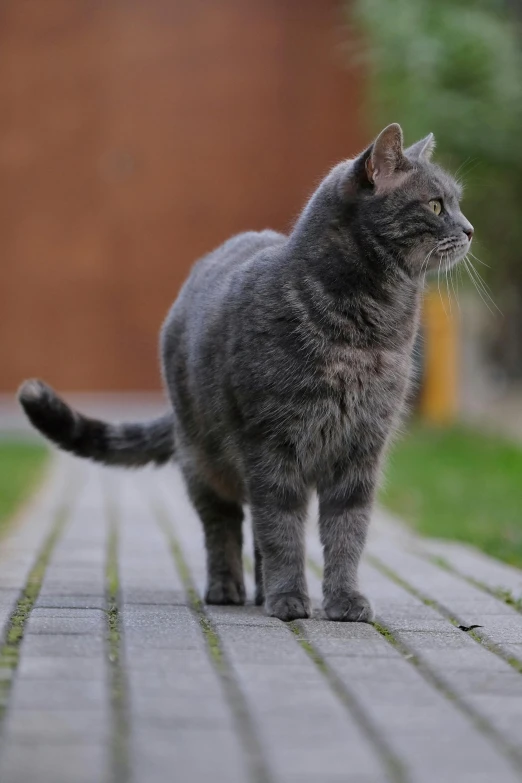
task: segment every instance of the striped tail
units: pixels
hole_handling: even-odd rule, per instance
[[[69,407],[48,385],[38,380],[27,380],[19,389],[19,400],[30,421],[44,436],[64,450],[79,456],[112,466],[140,467],[152,462],[158,465],[164,464],[173,457],[175,452],[173,415],[168,413],[161,417],[148,422],[138,423],[111,424],[87,417]]]

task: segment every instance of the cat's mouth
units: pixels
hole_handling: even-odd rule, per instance
[[[457,242],[453,241],[452,242],[444,241],[438,244],[432,251],[426,264],[426,270],[429,272],[444,272],[448,271],[465,258],[471,247],[471,241],[459,239]]]

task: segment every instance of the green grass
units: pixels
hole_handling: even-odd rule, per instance
[[[495,436],[489,435],[461,426],[437,429],[414,424],[392,449],[388,461],[385,484],[381,492],[381,503],[426,535],[468,542],[509,563],[522,567],[522,447]]]
[[[12,515],[20,503],[27,498],[36,487],[43,474],[43,469],[48,453],[45,447],[36,444],[12,441],[0,441],[0,533],[5,526],[7,521]]]

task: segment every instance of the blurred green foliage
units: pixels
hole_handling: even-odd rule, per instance
[[[460,168],[458,175],[465,185],[465,213],[474,224],[479,242],[474,252],[494,266],[494,274],[489,273],[489,281],[498,292],[514,286],[522,293],[522,144],[520,138],[522,126],[522,58],[519,20],[513,17],[505,4],[496,0],[355,0],[348,7],[349,17],[362,33],[362,54],[366,61],[369,83],[366,93],[374,130],[393,122],[401,123],[408,144],[434,131],[437,142],[439,160],[453,172]]]

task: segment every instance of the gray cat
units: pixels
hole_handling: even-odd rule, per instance
[[[160,337],[163,373],[173,410],[164,417],[146,424],[112,425],[90,419],[70,409],[48,386],[36,380],[23,384],[19,399],[34,426],[63,449],[107,464],[133,466],[177,460],[204,528],[208,563],[207,603],[242,604],[245,599],[242,565],[243,504],[251,508],[255,540],[256,604],[265,603],[267,613],[286,621],[311,615],[305,575],[305,521],[310,492],[317,489],[325,567],[323,586],[325,615],[332,620],[372,621],[371,603],[358,591],[357,570],[364,544],[383,452],[401,411],[411,373],[411,354],[418,323],[425,271],[450,267],[468,253],[474,229],[459,210],[460,186],[430,159],[434,144],[432,134],[404,151],[400,126],[393,124],[383,130],[373,144],[355,159],[337,164],[318,187],[288,236],[269,231],[245,233],[232,238],[196,264],[166,320]]]

